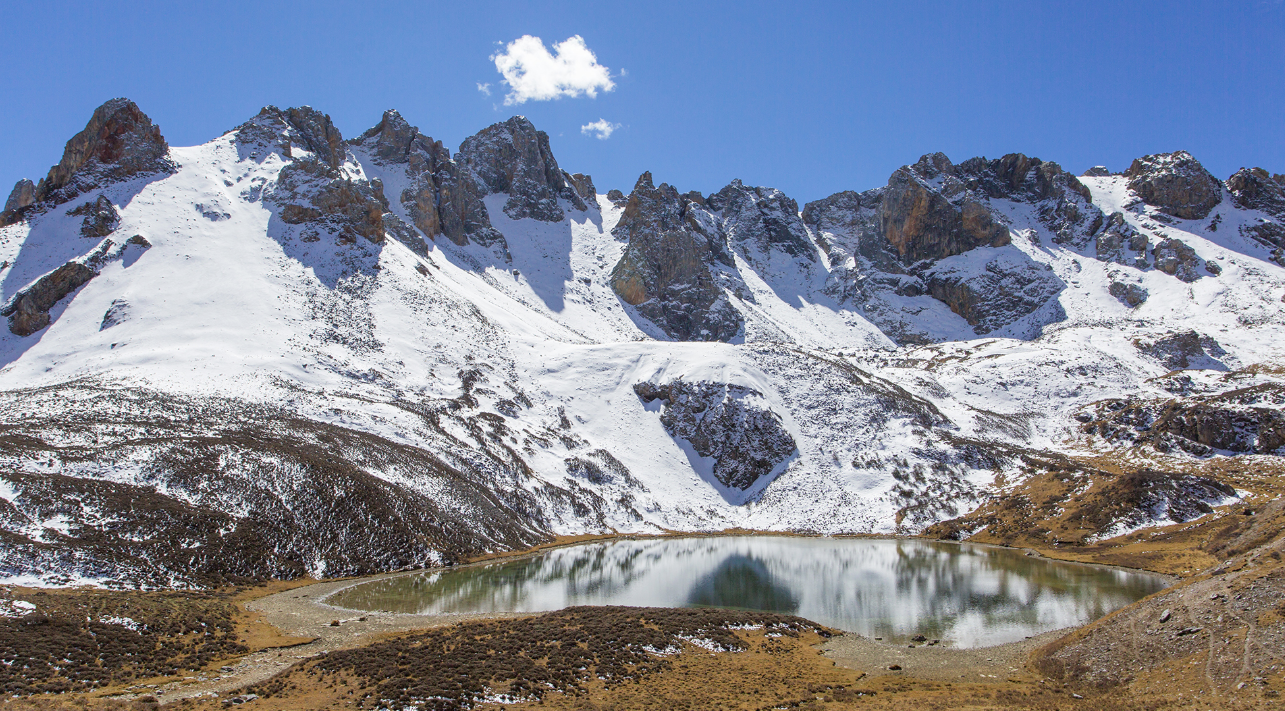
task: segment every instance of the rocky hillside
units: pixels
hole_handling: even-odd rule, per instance
[[[581,532],[743,529],[922,533],[964,537],[1022,526],[1022,534],[1096,539],[1210,513],[1265,492],[1220,470],[1279,471],[1285,440],[1282,351],[1285,322],[1285,178],[1254,167],[1220,182],[1186,152],[1141,157],[1119,175],[1098,167],[1077,178],[1054,163],[1019,154],[957,163],[938,152],[895,171],[885,186],[800,204],[776,189],[735,182],[708,196],[641,175],[631,191],[599,194],[591,178],[560,167],[547,135],[519,116],[483,129],[453,152],[389,110],[364,134],[348,140],[315,108],[270,108],[203,146],[172,147],[138,106],[119,98],[100,107],[43,180],[18,182],[0,215],[0,480],[0,574],[11,582],[194,585],[267,577],[356,574],[441,563]],[[1049,478],[1060,482],[1042,509],[1026,505]],[[1064,521],[1097,496],[1114,504]]]

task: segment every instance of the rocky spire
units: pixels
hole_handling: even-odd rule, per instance
[[[67,142],[62,158],[36,186],[32,187],[30,181],[20,181],[15,187],[0,218],[0,226],[20,220],[25,209],[40,202],[61,204],[85,192],[100,188],[111,182],[143,173],[173,170],[173,165],[166,158],[168,146],[159,129],[132,101],[124,98],[111,99],[96,109],[86,127]]]
[[[12,212],[26,207],[34,202],[35,186],[29,179],[22,179],[16,183],[4,207],[4,213]]]
[[[487,246],[497,245],[507,254],[507,246],[502,235],[492,227],[486,208],[481,199],[485,193],[476,180],[465,172],[442,143],[420,133],[419,129],[411,125],[394,109],[385,112],[380,122],[352,142],[356,145],[364,146],[376,163],[404,165],[409,183],[398,198],[417,228],[430,239],[442,234],[455,243],[462,246],[471,242]]]
[[[705,208],[666,183],[655,188],[650,172],[645,172],[638,179],[619,222],[611,234],[629,243],[611,275],[611,287],[621,298],[675,340],[696,341],[729,340],[740,332],[743,322],[739,312],[729,303],[715,276],[719,264],[732,268],[734,264],[715,217]]]

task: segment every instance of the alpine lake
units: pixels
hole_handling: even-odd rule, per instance
[[[989,646],[1087,623],[1168,586],[1164,576],[1137,571],[1055,561],[1007,548],[905,539],[829,538],[754,535],[611,540],[550,549],[531,556],[451,569],[426,571],[358,583],[335,592],[323,601],[328,605],[361,611],[436,615],[549,611],[579,605],[734,608],[797,615],[839,630],[900,643],[919,635],[959,648]]]

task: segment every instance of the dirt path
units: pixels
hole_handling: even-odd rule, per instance
[[[492,619],[527,616],[523,613],[421,615],[356,612],[327,605],[319,601],[339,589],[359,583],[406,574],[401,573],[351,580],[322,582],[266,596],[247,603],[246,609],[262,614],[264,620],[288,636],[315,638],[310,642],[290,647],[269,649],[247,655],[218,675],[194,676],[162,686],[152,691],[162,703],[203,696],[224,695],[269,678],[300,660],[325,652],[361,646],[392,634],[479,619]]]
[[[994,646],[963,649],[937,646],[917,645],[913,648],[906,645],[875,640],[854,634],[847,634],[832,639],[821,646],[822,654],[841,666],[875,675],[894,673],[925,680],[1005,684],[1010,679],[1030,680],[1031,676],[1024,667],[1033,650],[1065,635],[1072,628],[1050,631],[1021,641]],[[889,670],[895,664],[900,670]]]

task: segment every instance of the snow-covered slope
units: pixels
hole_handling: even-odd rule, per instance
[[[1281,383],[1285,272],[1253,230],[1280,217],[1237,205],[1230,193],[1202,220],[1177,219],[1139,201],[1127,175],[1085,177],[1084,196],[1042,188],[990,196],[976,182],[938,202],[968,230],[985,209],[987,240],[908,261],[872,230],[889,222],[891,184],[874,209],[838,200],[803,210],[774,190],[733,185],[708,198],[640,184],[669,217],[648,217],[640,200],[596,194],[589,178],[560,171],[543,136],[520,117],[478,134],[454,157],[392,113],[362,138],[344,143],[324,115],[306,108],[265,112],[204,146],[167,149],[165,163],[112,173],[119,156],[81,164],[75,191],[51,178],[24,199],[21,183],[0,223],[0,284],[12,327],[0,330],[0,534],[6,538],[0,569],[13,579],[198,583],[269,575],[350,574],[440,562],[482,551],[530,544],[551,534],[741,528],[828,532],[909,532],[967,512],[1024,474],[1020,451],[1099,452],[1109,445],[1085,436],[1083,410],[1108,399],[1173,399],[1174,349],[1194,367],[1241,373],[1235,384],[1206,383],[1202,392]],[[673,341],[674,329],[716,317],[726,338]],[[931,197],[949,194],[950,177],[908,177]],[[1143,246],[1127,259],[1107,255],[1120,233]]]

